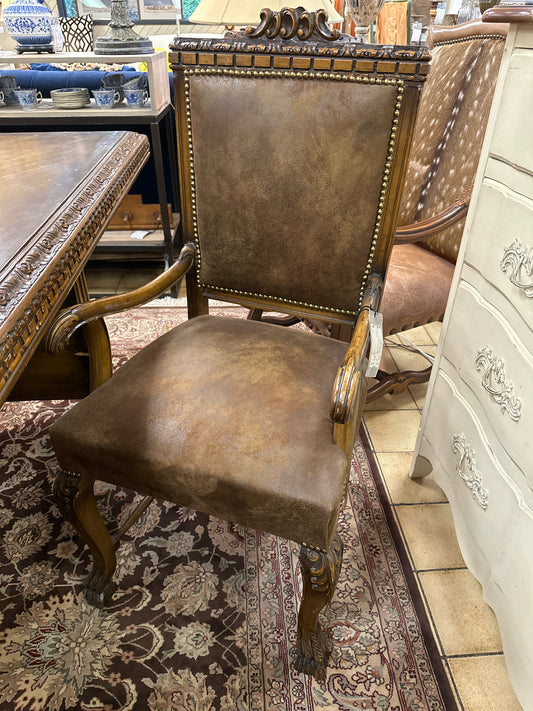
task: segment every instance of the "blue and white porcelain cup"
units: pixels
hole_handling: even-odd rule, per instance
[[[20,88],[17,84],[16,77],[13,75],[4,75],[0,77],[0,89],[3,93],[3,100],[6,105],[19,105],[16,97],[15,90]]]
[[[148,93],[146,89],[131,89],[123,88],[126,101],[127,105],[132,108],[140,108],[144,105],[148,98]]]
[[[119,102],[121,98],[119,92],[114,89],[101,89],[99,90],[93,90],[92,92],[95,99],[96,105],[100,108],[107,109],[112,108],[115,104]]]
[[[17,89],[9,88],[3,88],[2,91],[3,95],[3,99],[6,105],[12,106],[14,105],[18,105],[18,102],[16,94]]]
[[[29,89],[20,89],[14,90],[17,100],[19,104],[23,109],[27,110],[31,110],[35,108],[42,100],[42,96],[41,92],[33,88]]]

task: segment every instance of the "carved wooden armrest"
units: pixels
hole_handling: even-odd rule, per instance
[[[342,365],[338,371],[333,388],[330,409],[330,416],[334,423],[345,424],[351,420],[361,396],[364,385],[364,378],[365,358],[367,354],[370,336],[369,321],[369,310],[377,310],[383,289],[383,280],[379,275],[373,274],[365,291],[361,309],[356,323],[351,341]]]
[[[465,216],[469,206],[472,192],[472,186],[462,193],[460,197],[452,204],[437,214],[413,224],[398,227],[395,234],[395,244],[401,244],[417,242],[432,236],[449,227],[456,223]]]
[[[187,243],[182,249],[177,261],[170,268],[154,279],[141,287],[124,294],[107,297],[72,306],[60,312],[51,326],[44,341],[45,349],[51,353],[56,353],[64,349],[69,339],[76,329],[89,321],[135,307],[147,302],[162,294],[177,281],[184,276],[195,261],[196,249],[193,243]]]

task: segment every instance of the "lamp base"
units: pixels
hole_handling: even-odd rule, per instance
[[[98,38],[95,42],[94,50],[95,54],[109,55],[132,54],[146,54],[154,52],[152,41],[147,38],[139,37],[138,38],[125,40],[109,37],[104,37]]]

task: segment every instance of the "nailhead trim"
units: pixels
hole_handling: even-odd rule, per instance
[[[472,35],[454,39],[443,41],[439,41],[434,43],[435,47],[447,45],[457,44],[468,41],[475,40],[493,39],[502,40],[506,40],[506,36],[496,33],[492,34]]]

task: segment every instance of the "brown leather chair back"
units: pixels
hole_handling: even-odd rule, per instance
[[[479,19],[452,27],[432,27],[427,43],[432,49],[431,70],[421,98],[405,186],[400,209],[399,225],[414,223],[436,214],[455,201],[474,181],[507,33],[507,25],[484,24]],[[423,247],[455,263],[464,226],[464,219],[435,236],[424,240]]]
[[[184,241],[195,241],[200,255],[196,277],[197,286],[204,295],[301,315],[322,314],[352,323],[371,270],[383,274],[391,245],[418,92],[427,70],[425,48],[368,47],[339,41],[309,44],[295,41],[289,48],[270,40],[265,46],[253,41],[193,43],[182,39],[170,57],[176,79]]]

